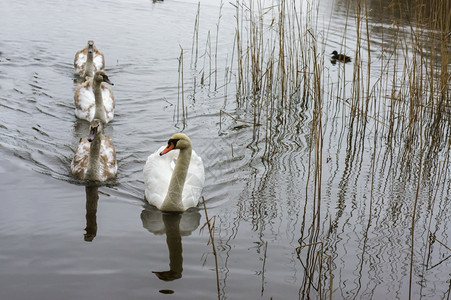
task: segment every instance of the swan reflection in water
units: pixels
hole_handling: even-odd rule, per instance
[[[182,236],[188,236],[199,226],[201,215],[197,210],[190,210],[183,213],[165,213],[160,211],[154,207],[148,207],[142,211],[141,218],[144,228],[156,235],[166,234],[166,241],[169,253],[169,271],[153,271],[154,274],[160,279],[164,281],[172,281],[182,277],[183,266],[182,245]]]
[[[96,235],[97,231],[97,223],[96,218],[98,198],[98,186],[85,186],[86,196],[86,229],[85,227],[86,232],[84,235],[84,241],[88,242],[92,242]]]

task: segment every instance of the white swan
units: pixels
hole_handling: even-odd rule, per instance
[[[75,114],[78,118],[91,121],[95,118],[100,119],[103,123],[107,123],[113,119],[114,115],[115,102],[113,93],[111,88],[102,82],[105,82],[111,85],[114,85],[109,79],[107,75],[104,71],[97,71],[93,78],[89,78],[83,83],[77,86],[74,96]]]
[[[192,149],[192,145],[190,139],[184,134],[180,133],[176,133],[170,138],[166,147],[162,147],[157,151],[149,156],[143,170],[145,186],[145,194],[147,201],[155,206],[160,210],[165,211],[182,212],[191,207],[197,206],[201,194],[205,179],[203,161]]]
[[[94,41],[88,40],[88,45],[84,48],[76,52],[74,60],[74,67],[76,75],[85,77],[87,76],[92,77],[94,73],[98,71],[103,70],[105,65],[104,54],[97,49],[94,44]]]
[[[113,143],[109,137],[103,135],[103,126],[101,121],[95,118],[91,123],[89,137],[81,139],[71,164],[71,170],[74,176],[82,180],[105,181],[115,177],[117,173],[116,153]]]

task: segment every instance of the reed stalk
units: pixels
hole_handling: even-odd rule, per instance
[[[209,241],[212,245],[212,249],[215,261],[215,270],[216,276],[217,294],[219,300],[221,295],[220,291],[219,276],[219,272],[215,242],[214,233],[215,221],[215,217],[212,218],[214,218],[213,222],[213,226],[211,223],[211,219],[208,217],[208,213],[204,197],[202,195],[203,204],[206,220],[206,225],[208,226],[209,236],[210,237]]]
[[[191,68],[193,69],[197,69],[197,66],[199,49],[198,44],[199,46],[199,36],[200,16],[200,0],[198,3],[197,11],[194,24],[193,34],[193,38],[191,50]]]
[[[179,63],[178,74],[179,74],[178,83],[178,90],[177,111],[177,124],[180,120],[180,110],[181,108],[182,119],[182,124],[184,129],[186,125],[187,115],[187,107],[185,107],[185,97],[184,92],[185,94],[184,81],[184,53],[183,49],[179,44],[180,50],[180,55],[178,59]]]

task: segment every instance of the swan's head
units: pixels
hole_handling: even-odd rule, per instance
[[[192,146],[191,142],[187,135],[186,135],[182,133],[176,133],[168,140],[168,144],[164,150],[160,153],[160,157],[161,156],[169,152],[174,149],[179,149],[181,150],[189,148]]]
[[[101,82],[105,82],[111,85],[114,85],[109,79],[107,74],[103,71],[97,71],[94,75],[94,81],[101,83]]]
[[[103,128],[102,122],[98,119],[94,119],[91,123],[90,128],[90,132],[88,137],[88,141],[91,142],[95,139],[96,136],[102,132]]]
[[[88,53],[93,53],[94,49],[94,41],[90,40],[88,42]]]

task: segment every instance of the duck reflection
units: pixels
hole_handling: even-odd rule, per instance
[[[194,210],[181,213],[165,213],[160,211],[153,207],[142,210],[141,217],[144,228],[157,235],[166,234],[166,241],[169,253],[169,271],[153,271],[154,274],[160,279],[164,281],[172,281],[182,277],[183,266],[182,245],[182,236],[188,236],[199,226],[201,216],[199,212]]]
[[[85,186],[86,196],[86,229],[85,227],[86,232],[84,235],[84,241],[88,242],[92,242],[96,235],[97,231],[97,223],[96,218],[98,199],[98,186]]]

